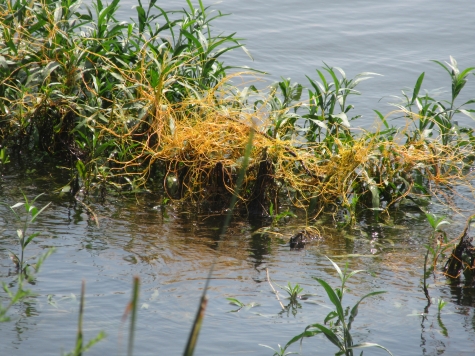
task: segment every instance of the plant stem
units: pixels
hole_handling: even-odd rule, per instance
[[[285,308],[283,304],[280,300],[278,294],[278,293],[274,288],[271,282],[271,281],[267,267],[266,269],[267,279],[269,284],[271,287],[273,291],[283,310],[285,310]]]
[[[429,251],[429,247],[426,252],[424,262],[423,281],[423,289],[426,297],[428,301],[428,304],[426,308],[427,308],[431,305],[431,301],[426,282],[427,280],[426,269],[427,271],[427,263]]]

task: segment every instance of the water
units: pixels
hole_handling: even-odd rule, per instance
[[[350,282],[345,304],[350,306],[369,291],[386,290],[386,294],[370,299],[363,303],[353,328],[355,340],[378,342],[397,354],[412,355],[471,355],[475,344],[475,290],[450,285],[441,276],[431,281],[430,294],[435,299],[441,298],[449,303],[438,318],[435,304],[424,319],[421,315],[427,302],[420,287],[424,252],[423,245],[429,232],[424,219],[417,210],[401,212],[385,225],[363,220],[352,233],[338,231],[327,224],[317,224],[324,238],[299,251],[291,251],[283,244],[302,222],[295,219],[290,225],[279,227],[282,239],[254,234],[258,227],[241,220],[234,220],[223,240],[217,240],[222,217],[201,216],[186,209],[169,207],[161,209],[153,196],[139,196],[128,199],[109,195],[105,204],[93,204],[100,226],[81,205],[74,206],[67,196],[61,197],[51,188],[64,186],[65,180],[61,171],[50,168],[46,174],[21,174],[12,165],[0,181],[0,201],[12,204],[21,200],[21,189],[31,198],[41,192],[47,193],[38,199],[38,207],[53,201],[29,232],[40,231],[41,235],[27,249],[26,256],[35,256],[53,245],[58,249],[47,261],[30,288],[38,295],[27,303],[17,305],[11,313],[12,321],[0,324],[1,355],[23,355],[33,350],[38,354],[59,354],[73,349],[77,325],[79,292],[82,279],[86,282],[86,305],[84,319],[85,340],[89,340],[103,329],[108,337],[94,346],[88,355],[126,355],[128,324],[121,321],[131,294],[132,276],[140,276],[141,284],[135,355],[178,355],[182,353],[209,269],[215,259],[216,264],[208,294],[209,301],[196,355],[212,355],[235,354],[268,355],[273,353],[258,344],[265,344],[275,347],[302,332],[306,325],[323,321],[331,304],[313,277],[323,278],[335,287],[338,276],[325,256],[330,256],[342,266],[348,260],[350,269],[364,269],[369,272],[356,275]],[[7,250],[17,251],[14,220],[4,206],[0,204],[0,275],[2,280],[14,286],[14,271]],[[280,291],[280,298],[286,305],[285,294],[278,286],[299,283],[306,293],[314,294],[293,310],[283,312],[266,278],[266,269],[270,274],[274,288]],[[332,354],[336,351],[326,339],[316,337],[304,341],[302,354]],[[257,307],[231,312],[237,308],[226,301],[229,296],[246,303],[259,303]],[[450,236],[457,236],[463,222],[455,221],[446,229]],[[382,355],[380,351],[368,349],[364,355]],[[434,205],[430,209],[441,209]]]
[[[259,343],[277,347],[303,331],[308,324],[322,322],[331,304],[313,277],[320,277],[335,285],[338,277],[325,256],[330,256],[342,266],[348,260],[350,269],[365,269],[371,272],[354,276],[345,304],[351,305],[368,291],[383,290],[388,292],[363,303],[353,328],[355,339],[380,343],[398,355],[472,355],[475,344],[475,294],[474,289],[448,285],[442,277],[429,281],[431,297],[449,302],[438,319],[435,304],[424,319],[421,315],[427,302],[420,287],[425,240],[429,231],[420,212],[408,210],[396,215],[390,227],[364,221],[349,235],[321,225],[324,239],[296,252],[282,245],[299,226],[281,226],[282,240],[252,234],[256,227],[245,221],[234,221],[223,240],[218,240],[221,217],[200,216],[185,209],[157,208],[159,202],[154,197],[140,196],[127,199],[110,195],[105,204],[92,205],[99,219],[99,228],[83,206],[76,206],[56,192],[67,182],[62,172],[52,169],[48,173],[28,174],[9,166],[0,180],[0,201],[13,204],[21,199],[20,187],[30,198],[44,191],[38,205],[54,201],[32,229],[43,233],[28,247],[27,256],[34,256],[52,245],[57,247],[56,253],[49,257],[31,288],[38,296],[14,308],[11,322],[0,324],[0,355],[23,355],[35,350],[37,354],[56,355],[73,349],[77,324],[80,281],[86,280],[85,339],[89,340],[103,329],[109,336],[90,350],[89,355],[126,355],[128,324],[121,321],[131,294],[132,276],[139,275],[141,280],[140,307],[135,344],[135,355],[178,355],[182,353],[209,269],[213,261],[217,261],[209,292],[209,303],[195,355],[272,355]],[[336,1],[252,2],[224,1],[215,8],[234,15],[218,20],[215,28],[242,36],[255,59],[251,64],[238,50],[225,58],[237,64],[245,64],[270,72],[269,83],[283,76],[304,83],[306,74],[315,77],[314,71],[322,62],[341,67],[351,76],[363,71],[372,71],[385,75],[361,84],[362,96],[355,98],[355,106],[366,116],[361,124],[370,126],[373,120],[371,109],[388,110],[381,98],[398,93],[399,89],[413,85],[418,75],[425,70],[427,88],[450,87],[443,71],[429,59],[447,60],[452,54],[463,67],[474,66],[475,3],[468,1],[455,2],[401,1],[390,4],[366,1]],[[0,274],[2,282],[13,283],[13,269],[6,250],[17,250],[14,221],[4,206],[0,204]],[[301,301],[296,313],[283,312],[266,278],[266,268],[270,273],[274,286],[299,283],[306,293],[316,294],[308,301]],[[302,354],[335,354],[335,348],[321,336],[303,341]],[[236,307],[228,303],[226,297],[234,297],[245,303],[255,302],[261,305],[234,313]],[[464,222],[454,217],[454,223],[446,228],[450,236],[457,236]],[[123,1],[120,16],[126,20],[135,1]],[[382,350],[366,349],[364,355],[384,355]],[[174,2],[163,5],[168,8],[186,5]],[[430,205],[431,210],[448,213],[439,207]]]

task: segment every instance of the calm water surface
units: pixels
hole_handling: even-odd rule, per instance
[[[347,260],[351,269],[364,269],[370,272],[357,274],[349,286],[347,306],[369,291],[386,290],[386,294],[364,302],[353,328],[355,339],[380,343],[397,355],[472,355],[475,348],[475,294],[474,289],[448,285],[442,277],[431,281],[430,294],[434,299],[443,298],[448,303],[438,319],[436,306],[430,307],[428,316],[422,317],[426,301],[420,286],[425,242],[429,231],[419,211],[407,209],[385,225],[364,221],[351,233],[340,232],[327,225],[318,224],[325,239],[296,252],[282,245],[299,226],[281,226],[282,240],[254,234],[257,227],[246,221],[234,221],[223,240],[218,239],[221,218],[201,215],[179,208],[159,208],[159,199],[143,196],[127,198],[110,196],[104,204],[92,205],[99,219],[99,228],[84,208],[72,204],[68,197],[60,197],[56,191],[66,183],[61,173],[53,169],[49,173],[27,174],[16,168],[11,166],[0,179],[0,201],[13,204],[21,200],[20,187],[30,198],[44,192],[39,205],[53,202],[32,229],[43,233],[29,248],[26,255],[33,256],[54,245],[57,251],[48,258],[31,289],[38,294],[33,300],[15,307],[11,322],[0,324],[0,355],[23,355],[27,354],[58,355],[71,350],[74,345],[81,279],[86,281],[85,340],[90,339],[103,329],[108,337],[90,350],[89,355],[126,355],[128,324],[120,322],[131,294],[132,276],[140,275],[141,285],[135,355],[178,355],[182,353],[210,266],[217,261],[209,292],[209,301],[196,355],[272,355],[271,351],[260,346],[283,344],[310,324],[323,321],[330,303],[313,277],[321,277],[336,286],[337,276],[325,255],[343,265]],[[422,71],[426,71],[427,89],[449,86],[443,72],[430,59],[447,60],[450,54],[464,67],[475,65],[475,1],[401,1],[394,3],[370,1],[296,1],[292,2],[224,1],[215,7],[232,15],[219,20],[215,28],[241,36],[256,60],[250,62],[236,50],[227,59],[233,63],[245,64],[270,72],[269,83],[281,76],[304,82],[306,74],[315,78],[314,71],[324,61],[330,65],[343,67],[350,76],[363,71],[373,71],[384,75],[363,84],[354,105],[366,116],[361,125],[372,125],[372,108],[384,109],[385,97],[413,84]],[[0,280],[14,285],[13,269],[7,250],[17,251],[14,220],[0,204]],[[283,312],[265,277],[268,269],[275,286],[299,283],[306,293],[316,294],[293,311]],[[336,351],[327,340],[317,337],[303,341],[303,355],[333,355]],[[226,297],[234,297],[245,303],[255,302],[261,305],[234,313]],[[453,223],[445,230],[457,237],[464,222],[452,215]],[[122,1],[121,18],[128,19],[135,1]],[[165,8],[185,7],[185,2],[162,2]],[[364,355],[385,355],[383,350],[366,349]],[[430,205],[431,212],[451,214],[436,205]],[[460,202],[467,211],[474,208],[468,203]]]

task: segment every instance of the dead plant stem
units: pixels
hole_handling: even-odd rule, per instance
[[[278,294],[278,293],[274,288],[271,282],[269,274],[267,267],[266,269],[267,279],[269,284],[271,287],[273,291],[283,310],[285,310],[285,308],[283,304],[280,300]]]

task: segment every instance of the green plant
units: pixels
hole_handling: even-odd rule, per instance
[[[8,163],[10,163],[10,159],[9,156],[6,151],[6,148],[1,148],[0,151],[0,164],[2,168]]]
[[[31,274],[28,273],[28,268],[33,267],[36,273],[44,261],[55,249],[50,249],[36,260],[36,264],[29,264],[25,258],[25,252],[26,248],[32,240],[40,234],[39,232],[35,232],[28,235],[28,230],[31,224],[34,223],[37,218],[51,203],[47,204],[40,209],[33,205],[39,197],[44,194],[40,194],[31,201],[30,202],[23,192],[24,202],[19,202],[11,206],[8,206],[10,210],[14,215],[21,227],[17,231],[17,235],[20,246],[20,251],[19,256],[12,251],[10,251],[12,259],[16,266],[20,277],[23,276],[27,277]],[[18,213],[15,209],[24,206],[25,210],[25,214]]]
[[[235,298],[226,298],[230,303],[231,304],[238,306],[239,308],[235,310],[230,311],[233,312],[238,312],[242,309],[244,308],[248,309],[260,305],[257,303],[253,302],[246,304],[242,303],[242,302]]]
[[[278,285],[279,287],[287,293],[291,303],[293,303],[297,302],[297,299],[302,291],[303,291],[303,289],[299,284],[295,284],[293,287],[289,281],[287,286],[282,286]]]
[[[426,297],[428,301],[428,307],[432,303],[429,294],[427,280],[427,276],[431,271],[435,271],[438,259],[440,255],[444,253],[447,249],[451,247],[448,243],[447,235],[444,231],[440,230],[440,227],[445,224],[449,224],[449,222],[445,220],[445,217],[437,217],[435,214],[425,213],[426,218],[430,225],[432,229],[431,233],[428,240],[429,240],[427,245],[424,245],[427,249],[424,260],[423,285],[423,289]],[[429,253],[432,255],[432,265],[429,271],[427,269],[427,265]]]
[[[379,74],[366,72],[358,74],[352,79],[348,79],[345,73],[341,68],[328,66],[325,62],[324,70],[330,75],[330,81],[326,78],[324,72],[317,69],[317,73],[321,81],[316,81],[307,76],[312,88],[308,90],[309,98],[309,103],[307,106],[308,113],[302,116],[306,120],[304,128],[304,136],[310,142],[323,142],[330,153],[338,152],[338,144],[340,141],[347,142],[352,140],[352,136],[350,130],[350,121],[357,119],[360,115],[349,117],[349,111],[355,107],[347,104],[347,99],[349,95],[357,95],[361,94],[355,88],[361,81],[370,79],[372,75],[377,75]]]
[[[10,317],[7,314],[10,308],[14,305],[26,299],[35,295],[32,291],[28,289],[24,289],[22,281],[21,279],[18,284],[17,288],[15,292],[10,289],[5,282],[2,282],[2,286],[4,291],[6,292],[9,299],[7,305],[0,304],[0,322],[5,322],[10,321]]]
[[[409,118],[413,121],[415,128],[414,132],[406,132],[407,140],[412,143],[428,139],[434,135],[434,128],[437,128],[440,140],[444,146],[453,143],[458,144],[461,137],[461,131],[454,119],[455,115],[461,113],[475,120],[474,110],[469,108],[464,108],[470,104],[474,104],[475,100],[471,99],[465,102],[460,105],[456,105],[456,100],[462,90],[467,82],[467,78],[470,73],[475,70],[475,67],[470,67],[460,71],[456,60],[450,55],[450,63],[433,60],[433,62],[441,66],[449,75],[451,79],[451,96],[449,100],[436,100],[434,96],[427,93],[421,97],[419,94],[425,74],[424,72],[419,76],[413,89],[411,97],[403,91],[403,104],[392,104],[397,107]]]
[[[288,209],[279,213],[275,212],[274,209],[274,205],[271,201],[269,208],[269,214],[272,219],[272,224],[273,226],[279,224],[281,220],[285,219],[288,217],[298,217],[293,212]]]
[[[283,349],[279,343],[278,345],[278,349],[275,349],[270,346],[261,344],[258,345],[261,346],[262,346],[270,349],[274,351],[274,352],[273,356],[284,356],[294,354],[299,354],[295,352],[286,352],[287,347],[283,347]]]
[[[34,295],[32,291],[28,289],[24,289],[24,284],[25,280],[31,280],[34,276],[29,267],[33,267],[34,273],[38,272],[41,266],[47,257],[54,252],[54,248],[49,249],[38,257],[34,263],[30,264],[25,258],[25,252],[26,248],[32,240],[40,234],[39,232],[33,233],[27,236],[29,227],[37,218],[51,203],[48,203],[39,210],[33,204],[42,194],[38,195],[31,202],[23,193],[24,202],[20,202],[10,206],[6,204],[15,217],[20,226],[17,230],[17,236],[20,246],[20,251],[19,255],[9,250],[12,259],[17,269],[18,274],[17,283],[17,288],[15,292],[10,289],[5,282],[2,282],[3,289],[7,294],[10,300],[6,306],[0,305],[0,321],[7,321],[10,319],[7,315],[8,310],[14,305],[29,297]],[[16,212],[16,208],[25,206],[25,213]]]
[[[79,310],[78,324],[78,328],[75,347],[73,351],[63,355],[66,356],[82,356],[83,353],[87,351],[98,342],[105,338],[106,335],[103,331],[99,332],[97,336],[92,339],[86,344],[84,346],[83,335],[83,330],[82,325],[84,312],[85,298],[85,282],[83,281],[82,283]]]
[[[440,313],[445,306],[446,306],[447,302],[446,302],[442,299],[437,299],[438,312],[440,315]]]
[[[270,86],[268,98],[257,100],[254,105],[254,111],[262,110],[264,106],[269,114],[269,121],[266,130],[267,135],[275,139],[290,140],[296,133],[296,125],[297,121],[300,117],[297,113],[297,111],[303,103],[298,102],[301,98],[303,87],[300,83],[291,83],[290,78],[285,79]]]
[[[391,352],[381,345],[366,342],[354,344],[351,332],[351,326],[357,315],[360,303],[366,298],[384,293],[384,291],[378,291],[369,293],[360,298],[358,302],[351,308],[344,309],[342,302],[346,290],[345,285],[349,278],[363,270],[357,270],[348,272],[347,267],[342,271],[337,264],[327,257],[335,268],[340,278],[341,286],[334,289],[326,282],[319,278],[315,278],[324,289],[331,302],[335,306],[336,310],[329,313],[324,320],[323,324],[318,323],[309,325],[306,327],[304,332],[294,337],[286,344],[285,349],[292,344],[306,337],[311,337],[318,334],[324,334],[328,340],[332,342],[339,350],[335,355],[353,356],[353,350],[356,349],[371,347],[377,347],[384,350],[392,356]],[[325,326],[329,322],[329,327]]]

